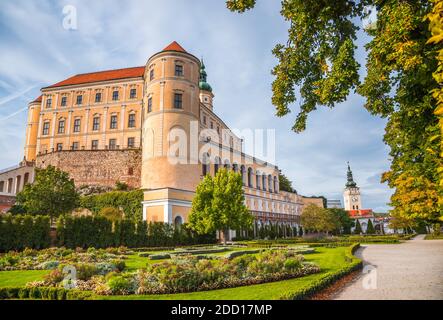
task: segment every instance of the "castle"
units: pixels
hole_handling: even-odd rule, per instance
[[[222,167],[237,171],[242,175],[247,206],[255,216],[258,223],[279,223],[294,226],[299,224],[301,211],[308,202],[323,206],[321,199],[304,197],[296,193],[282,191],[279,187],[279,171],[276,166],[244,153],[241,139],[215,114],[213,104],[214,94],[208,82],[204,63],[181,47],[177,42],[173,42],[161,51],[150,57],[145,66],[81,74],[41,89],[42,95],[29,104],[24,160],[20,166],[0,172],[0,195],[13,195],[21,190],[25,183],[33,183],[33,167],[43,168],[51,164],[70,173],[77,186],[92,185],[112,187],[118,181],[127,183],[131,188],[140,188],[144,191],[143,216],[145,220],[180,224],[187,221],[196,186],[207,173],[213,175]],[[184,152],[174,147],[184,136]],[[27,171],[26,179],[22,173],[16,170]],[[193,141],[192,137],[197,137],[197,142]]]

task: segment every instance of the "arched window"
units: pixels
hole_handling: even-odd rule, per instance
[[[259,171],[256,171],[256,188],[260,190],[260,188],[261,176]]]
[[[245,170],[245,166],[243,165],[241,165],[240,169],[242,181],[243,185],[246,185],[245,180],[245,172],[246,174]]]
[[[226,159],[224,162],[224,167],[226,170],[230,170],[230,164],[229,160]]]
[[[238,164],[234,163],[232,167],[234,172],[236,172],[237,174],[238,170]]]
[[[205,176],[208,174],[210,174],[210,159],[209,154],[205,153],[204,152],[202,159],[202,175]]]
[[[25,186],[28,182],[29,184],[29,173],[25,173],[24,177],[24,181],[23,183]]]
[[[176,216],[174,220],[174,224],[175,228],[180,228],[183,223],[183,220],[181,216]]]
[[[216,175],[219,169],[219,167],[221,163],[221,161],[219,157],[217,157],[215,158],[214,169],[214,175]]]
[[[266,179],[266,175],[264,173],[262,176],[262,187],[265,192],[267,189]]]
[[[248,168],[248,185],[251,189],[253,187],[252,176],[253,176],[253,172],[252,168]]]
[[[273,192],[272,187],[273,184],[272,175],[268,175],[268,186],[269,192]]]
[[[274,176],[274,192],[278,193],[279,191],[279,185],[278,180],[276,176]]]

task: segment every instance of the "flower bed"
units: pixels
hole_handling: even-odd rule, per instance
[[[119,248],[97,249],[92,248],[85,250],[79,248],[75,250],[63,248],[53,248],[41,250],[26,249],[21,252],[12,251],[5,254],[0,255],[0,271],[23,270],[51,270],[56,269],[65,264],[72,264],[76,265],[83,264],[97,264],[98,267],[106,268],[106,264],[112,264],[121,268],[123,261],[130,252],[124,247]]]
[[[277,250],[279,251],[267,251],[253,255],[246,255],[234,258],[230,260],[222,257],[202,258],[194,255],[175,257],[169,260],[155,264],[148,264],[147,269],[141,269],[134,273],[120,273],[112,272],[105,275],[89,274],[76,282],[76,290],[92,291],[96,294],[103,295],[157,294],[188,292],[209,290],[249,285],[300,277],[319,272],[321,268],[311,263],[305,262],[303,257],[291,251]],[[50,275],[46,277],[44,281],[31,283],[26,287],[63,287],[62,278],[58,278],[57,270]]]

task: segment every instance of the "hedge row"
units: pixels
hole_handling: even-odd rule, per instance
[[[279,298],[282,300],[304,300],[333,284],[334,282],[351,273],[362,268],[364,263],[359,259],[354,256],[355,251],[360,247],[360,244],[354,244],[348,250],[347,249],[345,259],[350,263],[338,271],[326,273],[322,278],[312,282],[304,288],[297,290],[293,292],[287,292]]]
[[[46,216],[17,215],[17,216],[8,215],[4,216],[0,216],[0,252],[6,252],[12,250],[22,250],[26,248],[41,249],[48,248],[50,245],[50,218]]]
[[[4,287],[0,289],[0,300],[13,299],[32,299],[55,300],[85,300],[92,299],[94,295],[92,292],[86,291],[82,291],[74,289],[68,290],[63,288],[49,287],[34,287],[30,288],[24,287]]]
[[[70,248],[82,247],[84,248],[91,247],[100,248],[124,246],[129,247],[172,247],[182,245],[190,245],[203,243],[207,244],[216,242],[215,234],[199,236],[190,230],[184,225],[179,228],[174,228],[172,225],[164,223],[148,223],[145,221],[136,223],[132,220],[127,219],[120,221],[112,222],[103,217],[97,216],[91,217],[61,217],[57,222],[57,235],[58,245]]]

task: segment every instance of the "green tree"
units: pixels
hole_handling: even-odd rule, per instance
[[[362,233],[362,230],[361,225],[359,220],[357,218],[355,225],[354,234],[357,234],[358,235]]]
[[[354,221],[350,218],[348,213],[344,209],[336,208],[330,208],[332,209],[328,209],[334,217],[334,220],[337,222],[338,228],[333,232],[338,233],[349,234],[351,233],[351,229],[354,225]]]
[[[375,234],[375,230],[371,219],[368,220],[368,225],[366,230],[366,234]]]
[[[115,221],[119,221],[123,219],[123,215],[121,211],[119,209],[112,207],[106,207],[102,209],[101,209],[99,213],[99,216],[105,217],[107,219],[114,222]]]
[[[327,209],[319,207],[313,204],[310,204],[304,208],[301,217],[301,222],[306,232],[306,230],[318,232],[323,232],[328,233],[338,228],[338,224],[333,214]]]
[[[25,185],[24,190],[17,195],[17,203],[24,208],[28,214],[39,215],[49,215],[51,220],[60,215],[68,213],[77,207],[79,200],[79,196],[76,191],[74,181],[70,178],[68,173],[64,172],[59,169],[49,165],[46,169],[36,169],[35,174],[36,175],[34,183]]]
[[[197,187],[196,194],[193,200],[192,207],[189,219],[189,227],[199,234],[208,234],[219,230],[223,231],[225,244],[228,237],[229,230],[233,230],[251,228],[253,221],[253,217],[244,203],[244,195],[242,179],[240,174],[232,171],[228,171],[220,168],[215,177],[208,175],[204,177],[202,181]]]
[[[297,192],[293,189],[292,185],[292,181],[289,180],[280,170],[279,179],[279,187],[281,191],[292,192]]]
[[[346,0],[283,0],[281,14],[289,23],[288,38],[285,44],[278,44],[272,52],[279,61],[272,72],[275,77],[272,87],[273,93],[272,101],[276,108],[276,115],[280,117],[289,114],[296,99],[296,89],[300,94],[299,112],[292,129],[296,132],[305,131],[308,114],[323,106],[332,108],[338,103],[345,101],[350,93],[354,91],[366,98],[365,108],[371,113],[387,119],[384,141],[390,147],[391,169],[383,175],[382,180],[395,190],[391,200],[392,210],[404,216],[413,215],[413,219],[434,221],[443,217],[442,204],[443,184],[438,181],[443,176],[442,151],[442,136],[438,118],[443,116],[443,94],[440,85],[443,81],[441,10],[443,6],[441,0],[424,1],[420,0],[391,0],[387,1],[373,0],[350,1]],[[373,12],[377,20],[365,25],[365,31],[371,38],[365,47],[367,51],[365,79],[359,77],[359,66],[355,54],[357,34],[360,27]],[[242,13],[253,8],[256,0],[226,0],[229,10]],[[416,194],[420,194],[410,201],[401,201]],[[419,214],[414,211],[417,207],[422,208]],[[420,184],[411,182],[420,179]]]

